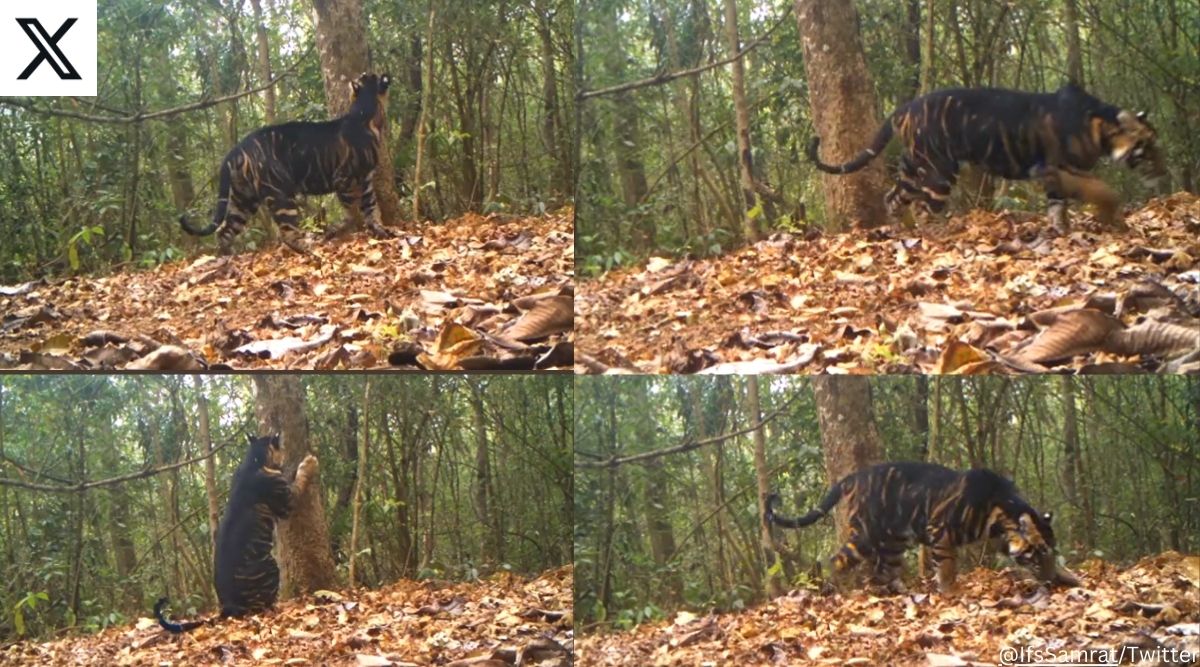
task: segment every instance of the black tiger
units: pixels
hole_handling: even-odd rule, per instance
[[[385,122],[388,76],[365,73],[351,83],[353,98],[348,112],[339,118],[321,122],[291,122],[262,128],[248,135],[226,155],[220,166],[219,195],[212,223],[196,229],[184,214],[179,222],[186,232],[195,235],[218,233],[220,253],[229,255],[234,239],[261,205],[265,204],[279,228],[283,242],[298,252],[309,253],[298,227],[299,211],[296,198],[301,195],[336,194],[345,211],[343,223],[327,230],[326,236],[333,236],[353,220],[353,210],[359,209],[368,228],[376,237],[390,237],[391,233],[382,226],[373,187],[373,175],[378,163],[380,143]]]
[[[873,564],[872,583],[899,591],[903,554],[914,542],[931,547],[933,560],[937,564],[939,589],[945,592],[952,591],[956,575],[956,548],[983,539],[1003,541],[1005,552],[1019,564],[1032,570],[1042,581],[1056,581],[1055,541],[1049,513],[1040,514],[1018,495],[1013,482],[990,470],[977,468],[962,473],[936,464],[913,462],[884,463],[857,471],[834,483],[816,509],[799,518],[786,518],[774,514],[778,496],[771,493],[765,501],[767,522],[790,529],[811,525],[828,514],[843,499],[848,505],[849,540],[830,560],[835,580],[840,580],[862,561]]]
[[[222,617],[235,617],[270,609],[277,599],[280,571],[272,553],[276,521],[288,517],[294,499],[303,494],[318,472],[317,459],[310,454],[301,462],[291,483],[286,480],[282,472],[283,454],[278,435],[250,438],[247,454],[234,474],[229,500],[217,531],[214,567],[216,589]],[[165,597],[159,599],[153,609],[162,628],[174,633],[190,630],[211,621],[172,622],[166,619],[163,611],[168,601]]]
[[[1119,224],[1117,195],[1101,180],[1087,173],[1104,157],[1139,170],[1150,184],[1166,176],[1165,164],[1156,143],[1157,134],[1142,112],[1135,114],[1099,100],[1074,84],[1067,84],[1054,93],[1032,93],[993,88],[939,90],[917,98],[897,108],[878,131],[871,145],[845,164],[833,165],[823,163],[818,156],[819,138],[814,138],[808,148],[808,157],[823,173],[844,174],[858,171],[883,151],[895,134],[903,144],[897,181],[884,198],[890,214],[895,215],[902,206],[916,203],[924,213],[942,213],[962,163],[971,163],[994,175],[1011,180],[1040,179],[1048,197],[1050,220],[1056,229],[1064,229],[1066,200],[1072,198],[1096,204],[1098,220],[1109,226]]]

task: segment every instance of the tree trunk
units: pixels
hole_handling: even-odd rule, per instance
[[[413,220],[422,220],[421,197],[424,163],[425,144],[430,104],[432,103],[433,79],[433,38],[436,16],[436,4],[431,1],[429,6],[425,44],[425,82],[422,87],[419,117],[416,128],[416,151],[412,191],[413,202],[412,207]]]
[[[799,26],[815,129],[822,140],[822,153],[826,162],[840,162],[848,159],[866,147],[864,138],[865,128],[877,128],[880,124],[880,116],[858,29],[859,17],[854,3],[843,0],[796,0],[795,7]],[[822,175],[827,220],[836,228],[844,228],[847,222],[867,226],[881,224],[886,216],[883,201],[885,175],[882,160],[876,160],[854,175]]]
[[[260,80],[260,85],[266,85],[272,78],[268,37],[260,0],[251,0],[256,27],[258,70],[258,76]],[[276,116],[276,99],[274,85],[270,85],[263,92],[265,119],[268,124],[274,124]]]
[[[921,80],[919,94],[925,94],[932,91],[935,80],[934,43],[935,29],[935,0],[927,0],[926,4],[925,39],[925,48],[922,54]]]
[[[193,381],[197,393],[199,429],[198,433],[199,445],[207,455],[205,459],[205,484],[208,513],[210,544],[210,563],[215,562],[216,550],[216,538],[220,515],[220,499],[216,486],[216,476],[207,399],[203,391],[203,383],[200,375],[192,375]]]
[[[827,476],[830,486],[852,472],[880,462],[882,449],[874,415],[870,384],[868,378],[851,376],[817,376],[811,379],[817,409]],[[848,508],[846,502],[838,505],[835,515],[835,523],[840,542],[846,539]]]
[[[296,498],[289,518],[278,523],[278,550],[281,575],[280,593],[283,599],[336,585],[336,573],[330,546],[328,527],[323,505],[319,476],[311,482],[307,491]],[[256,415],[261,433],[279,433],[285,454],[285,469],[291,472],[310,451],[305,390],[298,375],[254,374]]]
[[[1076,414],[1076,406],[1074,380],[1070,375],[1060,376],[1060,385],[1062,392],[1063,420],[1063,436],[1064,458],[1061,473],[1065,495],[1071,507],[1069,526],[1070,540],[1062,540],[1074,546],[1078,544],[1084,532],[1082,528],[1082,504],[1079,497],[1077,473],[1079,466],[1080,448],[1078,424]]]
[[[677,568],[669,566],[669,562],[676,554],[677,547],[670,519],[669,510],[671,503],[669,492],[671,477],[664,469],[664,462],[660,457],[646,463],[647,484],[645,513],[652,557],[660,572],[670,572],[661,582],[666,599],[676,603],[683,600],[684,587]],[[655,424],[647,413],[636,418],[638,439],[648,446],[655,442]],[[627,385],[638,405],[650,405],[646,384],[652,380],[644,378],[631,379]]]
[[[349,109],[351,101],[350,83],[362,73],[371,70],[367,45],[365,17],[360,0],[313,0],[313,19],[324,82],[328,110],[332,117],[340,116]],[[385,122],[380,143],[378,162],[374,177],[374,190],[384,225],[401,219],[400,201],[395,189],[394,174],[389,137],[390,122]]]
[[[1084,86],[1084,74],[1079,31],[1079,23],[1078,0],[1065,0],[1064,13],[1064,29],[1066,33],[1067,51],[1067,70],[1070,81],[1080,86]]]
[[[759,503],[759,524],[760,544],[765,561],[764,584],[764,592],[769,600],[782,595],[785,591],[785,583],[781,575],[780,557],[775,549],[769,526],[765,520],[766,512],[764,501],[770,489],[769,472],[766,461],[764,430],[762,425],[752,433],[754,448],[754,462]],[[761,410],[758,377],[749,375],[746,379],[747,389],[747,420],[753,423],[761,421]]]
[[[921,91],[922,73],[921,30],[921,0],[906,0],[905,43],[906,64],[909,69],[909,79],[905,97],[909,99],[917,97]]]
[[[348,573],[349,584],[352,589],[357,585],[356,568],[356,557],[359,541],[360,517],[363,492],[362,488],[366,479],[366,466],[369,449],[370,413],[370,378],[366,379],[362,400],[362,412],[363,416],[359,450],[357,456],[357,470],[353,496],[352,525],[348,558]]]
[[[490,456],[483,402],[483,387],[476,383],[472,383],[470,395],[476,444],[475,457],[476,469],[475,473],[474,496],[476,514],[482,528],[480,535],[480,562],[500,562],[504,558],[500,552],[500,537],[495,531],[498,522],[493,514],[490,471]]]
[[[745,71],[743,58],[736,58],[731,64],[733,102],[735,109],[735,117],[739,170],[739,175],[744,203],[742,220],[744,237],[747,243],[755,243],[760,237],[758,219],[761,215],[756,192],[750,136],[750,115],[745,96]],[[726,45],[730,58],[741,49],[738,31],[738,16],[736,0],[723,0],[724,9]]]

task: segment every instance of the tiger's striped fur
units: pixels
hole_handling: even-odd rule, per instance
[[[937,567],[939,588],[944,592],[952,590],[956,575],[956,547],[986,539],[1003,540],[1006,553],[1022,566],[1032,569],[1042,581],[1053,581],[1056,572],[1055,547],[1050,514],[1040,514],[1018,495],[1013,482],[990,470],[977,468],[962,473],[936,464],[913,462],[882,463],[853,473],[834,483],[816,509],[799,518],[785,518],[774,513],[779,496],[771,494],[765,502],[767,523],[791,529],[810,525],[829,514],[841,500],[848,504],[849,539],[830,560],[836,580],[865,560],[873,564],[872,582],[897,590],[904,552],[915,543],[930,546]]]

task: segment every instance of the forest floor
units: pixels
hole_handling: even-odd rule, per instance
[[[570,664],[573,634],[572,594],[574,570],[568,565],[529,580],[506,573],[478,583],[401,581],[378,590],[344,593],[341,601],[318,601],[311,596],[278,604],[272,612],[240,619],[220,619],[181,635],[172,635],[162,630],[153,618],[143,618],[134,626],[110,628],[93,635],[45,643],[21,643],[0,650],[0,665],[80,666],[171,665],[353,665],[359,667],[399,667],[423,665],[494,667],[517,664],[533,667],[565,667]]]
[[[825,596],[803,589],[746,611],[701,617],[682,611],[673,622],[647,623],[627,632],[581,636],[576,643],[576,667],[628,665],[637,667],[723,665],[836,665],[966,667],[1060,662],[1071,650],[1094,650],[1089,659],[1074,658],[1061,664],[1119,664],[1109,656],[1124,658],[1120,663],[1146,666],[1194,664],[1180,659],[1182,651],[1200,655],[1200,557],[1168,552],[1122,569],[1096,559],[1075,572],[1082,580],[1080,587],[1048,589],[1020,579],[1012,572],[980,569],[959,575],[960,593],[952,598],[926,592],[877,598],[864,592]],[[1026,653],[1003,652],[1005,647]]]
[[[315,257],[302,256],[282,246],[225,258],[210,256],[165,264],[149,270],[0,287],[0,368],[34,370],[142,369],[146,370],[400,368],[431,370],[461,370],[570,368],[573,357],[571,326],[574,275],[573,212],[567,210],[541,217],[467,216],[402,232],[398,238],[378,241],[361,234],[342,240],[312,242]]]
[[[576,303],[577,372],[722,373],[1022,373],[1070,370],[1083,373],[1200,371],[1200,196],[1181,193],[1153,200],[1126,216],[1128,231],[1101,229],[1090,214],[1073,211],[1071,229],[1064,235],[1053,234],[1044,214],[978,211],[914,229],[893,227],[804,236],[783,233],[717,258],[674,261],[655,257],[639,267],[614,271],[581,284]]]

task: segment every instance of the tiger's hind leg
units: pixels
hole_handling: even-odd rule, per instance
[[[313,253],[303,238],[303,234],[298,226],[299,218],[299,210],[295,201],[288,197],[269,198],[268,203],[271,209],[272,218],[279,230],[282,242],[296,252],[307,256]]]
[[[851,582],[853,569],[862,562],[875,554],[865,540],[861,540],[853,534],[851,538],[842,548],[830,558],[829,564],[831,572],[831,580],[836,590],[844,591]]]
[[[232,255],[233,241],[244,229],[248,221],[257,211],[259,205],[257,200],[232,194],[228,202],[224,221],[217,231],[218,241],[218,251],[220,255],[227,256]]]
[[[956,576],[957,572],[956,563],[956,547],[951,543],[948,535],[938,540],[931,548],[932,558],[936,566],[939,591],[944,594],[953,594],[956,590]]]
[[[876,550],[874,569],[871,580],[872,584],[882,587],[888,593],[902,593],[906,591],[901,578],[903,567],[903,555],[907,547],[907,542],[903,540],[890,539],[885,541]]]

